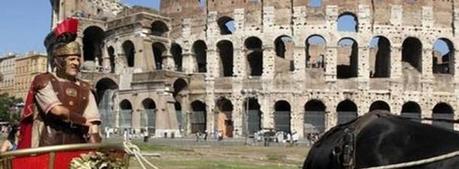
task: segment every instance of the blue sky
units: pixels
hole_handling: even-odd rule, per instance
[[[50,0],[4,0],[0,8],[0,16],[1,20],[0,25],[0,57],[10,52],[20,53],[25,53],[29,51],[33,51],[44,52],[45,50],[43,43],[44,38],[50,30],[51,12]],[[141,5],[155,8],[159,8],[159,0],[121,0],[128,5]]]

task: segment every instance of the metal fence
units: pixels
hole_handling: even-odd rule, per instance
[[[290,120],[291,118],[290,113],[292,112],[288,111],[277,111],[275,112],[274,113],[274,125],[276,130],[279,131],[283,131],[287,133],[289,133],[291,132],[290,125]]]
[[[454,118],[454,114],[450,113],[433,113],[432,116],[433,119],[448,119],[453,120]],[[453,130],[454,128],[454,123],[449,122],[437,121],[432,121],[432,125],[442,127],[444,128]]]
[[[156,123],[156,113],[155,109],[145,109],[141,114],[140,124],[142,128],[147,128],[150,135],[153,135],[155,133]]]
[[[351,121],[356,118],[357,118],[357,112],[353,111],[339,111],[338,113],[337,111],[338,117],[338,124],[343,124]]]
[[[260,130],[261,130],[261,112],[258,110],[249,110],[248,113],[248,127],[249,135],[251,135]]]
[[[321,133],[325,131],[325,112],[321,111],[306,111],[304,115],[304,133],[305,137],[308,133]]]
[[[121,110],[119,114],[119,122],[120,128],[131,128],[132,126],[132,110],[130,109],[123,109],[125,110]]]
[[[417,112],[402,112],[401,115],[403,117],[409,118],[410,120],[418,122],[421,122],[421,113]]]
[[[204,111],[194,111],[192,114],[190,121],[191,123],[191,131],[192,133],[201,132],[205,132],[206,128],[206,112]]]
[[[180,110],[176,110],[176,115],[177,121],[179,126],[178,126],[180,131],[182,131],[184,127],[183,118],[184,120],[184,115],[182,111]]]

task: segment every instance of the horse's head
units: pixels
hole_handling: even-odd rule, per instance
[[[369,113],[370,115],[363,116],[359,118],[344,124],[341,124],[335,127],[326,132],[318,141],[313,144],[303,165],[303,169],[339,169],[354,168],[355,164],[355,157],[356,139],[359,132],[363,127],[376,118],[373,114],[382,113],[380,112],[373,113]]]
[[[393,164],[423,159],[451,152],[459,149],[459,134],[453,131],[412,121],[393,115],[388,112],[379,111],[375,111],[366,114],[348,123],[336,126],[328,131],[312,146],[304,163],[303,169],[334,169],[363,168]],[[433,168],[443,165],[451,166],[459,163],[459,157],[451,163],[432,164]],[[439,167],[442,168],[455,168],[453,167]]]

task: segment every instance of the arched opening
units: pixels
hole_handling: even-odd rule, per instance
[[[419,73],[422,72],[422,44],[420,40],[416,38],[412,37],[408,37],[408,38],[404,40],[402,47],[402,62],[404,69],[416,69]]]
[[[277,132],[278,131],[282,131],[287,133],[291,133],[291,107],[289,103],[286,101],[282,100],[275,103],[274,122],[274,126]]]
[[[188,85],[186,81],[184,79],[180,78],[179,78],[173,83],[174,93],[173,91],[173,96],[175,97],[181,92],[186,90],[187,89],[187,85]]]
[[[310,100],[305,104],[304,109],[305,113],[304,114],[304,136],[308,136],[308,134],[316,134],[321,133],[325,131],[325,114],[326,106],[319,100]]]
[[[156,70],[162,70],[163,66],[163,56],[165,53],[163,52],[166,52],[166,46],[159,42],[155,42],[157,43],[153,43],[152,48],[153,48],[153,52],[155,61]]]
[[[119,105],[120,109],[119,118],[119,127],[123,129],[128,129],[132,128],[132,113],[133,111],[131,103],[127,100],[122,100]]]
[[[234,19],[231,18],[226,16],[222,16],[224,17],[220,17],[217,22],[219,26],[220,30],[220,34],[223,35],[233,34],[236,30],[236,24],[234,20]]]
[[[322,36],[318,35],[312,35],[307,38],[306,41],[306,68],[320,68],[324,69],[325,67],[325,61],[326,47],[326,43],[325,39]]]
[[[337,107],[338,123],[339,124],[343,124],[351,121],[357,118],[358,114],[357,113],[357,107],[355,103],[349,100],[345,100],[341,102],[340,102]]]
[[[129,40],[124,42],[123,43],[122,45],[124,53],[126,60],[127,66],[130,67],[134,67],[135,53],[135,49],[134,45],[131,40],[130,42]]]
[[[410,101],[403,104],[401,114],[402,117],[404,117],[408,118],[413,121],[421,122],[421,109],[419,105],[415,102]]]
[[[233,105],[230,100],[229,100],[225,98],[220,98],[216,103],[218,110],[216,121],[217,127],[218,132],[221,133],[224,138],[234,137],[233,136],[233,132],[234,128],[232,116],[233,109]]]
[[[108,55],[109,53],[110,69],[110,73],[114,73],[115,71],[115,51],[113,47],[111,46],[107,49]]]
[[[192,112],[190,120],[191,124],[191,133],[204,132],[205,132],[206,128],[207,116],[206,108],[206,104],[200,101],[195,101],[191,103]]]
[[[250,98],[245,98],[244,105],[244,110],[246,111],[247,119],[247,124],[243,124],[245,125],[243,126],[248,125],[248,133],[249,135],[253,135],[256,131],[257,132],[261,130],[261,123],[262,113],[260,109],[261,106],[259,105],[258,100],[257,98],[249,97]],[[244,135],[248,134],[247,133],[245,130],[245,126],[244,128]]]
[[[435,119],[454,120],[454,111],[452,107],[449,104],[445,103],[439,103],[433,108],[432,113],[432,118]],[[442,127],[448,129],[454,130],[454,123],[453,123],[446,121],[441,121],[433,120],[432,123],[432,125]]]
[[[308,7],[314,8],[318,8],[321,7],[322,3],[322,0],[309,0],[308,3]]]
[[[248,68],[248,72],[250,76],[261,76],[263,71],[263,56],[262,41],[257,37],[250,37],[246,39],[244,43],[247,50],[247,54]]]
[[[371,40],[370,45],[370,78],[385,78],[390,77],[391,54],[391,46],[390,42],[386,37],[382,36],[376,36]]]
[[[225,77],[228,77],[233,76],[233,43],[227,40],[224,40],[217,43],[217,47],[219,54],[221,62],[221,68],[223,69],[220,69],[223,74],[221,74]]]
[[[163,22],[161,21],[156,21],[151,24],[151,31],[152,35],[156,36],[160,36],[165,37],[167,36],[167,33],[169,30],[168,26]]]
[[[96,83],[96,97],[95,95],[98,105],[98,109],[101,116],[101,120],[103,121],[102,126],[103,127],[115,127],[114,124],[116,123],[115,118],[116,117],[113,113],[114,111],[115,91],[116,93],[118,89],[118,85],[115,82],[108,78],[103,78]]]
[[[207,67],[206,69],[207,63],[207,46],[204,41],[200,40],[194,42],[193,47],[193,52],[196,59],[197,68],[198,72],[207,72]]]
[[[349,32],[358,32],[358,19],[356,15],[352,13],[348,12],[345,12],[338,16],[337,23],[337,29],[338,31]]]
[[[382,101],[377,101],[373,102],[370,106],[369,112],[370,110],[370,112],[376,110],[385,110],[390,112],[390,107],[386,102]]]
[[[356,77],[358,76],[358,45],[356,41],[354,39],[350,38],[342,38],[338,43],[338,47],[337,68],[337,78],[340,79],[344,79]]]
[[[171,53],[174,59],[175,67],[177,71],[182,71],[182,60],[183,56],[182,53],[182,49],[180,45],[176,43],[172,43],[171,49]]]
[[[276,57],[277,55],[276,62],[280,62],[281,63],[275,66],[278,67],[278,66],[284,68],[284,67],[290,69],[288,70],[292,71],[295,69],[294,66],[293,58],[294,44],[293,40],[291,37],[284,35],[282,35],[275,39],[274,43],[275,47]]]
[[[440,38],[439,40],[438,38],[434,44],[433,54],[433,65],[432,70],[434,74],[454,74],[454,56],[455,50],[452,42],[448,39],[444,38]]]
[[[103,41],[105,37],[104,31],[100,28],[96,26],[91,26],[87,28],[86,28],[84,32],[83,33],[83,47],[84,61],[94,61],[97,65],[101,66],[102,64],[102,57]]]
[[[144,100],[143,99],[142,103],[144,110],[141,114],[141,119],[140,124],[142,128],[146,128],[148,129],[148,133],[152,133],[151,134],[155,133],[156,111],[156,105],[154,101],[152,99],[148,98]]]

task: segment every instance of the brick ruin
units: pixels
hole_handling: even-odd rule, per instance
[[[53,0],[53,25],[67,17],[77,17],[81,20],[79,42],[83,44],[84,58],[82,77],[92,81],[100,99],[101,110],[107,126],[138,129],[145,127],[153,128],[157,137],[183,136],[202,131],[221,131],[225,137],[242,137],[264,128],[272,128],[288,132],[296,132],[303,136],[312,132],[321,132],[371,110],[378,109],[388,110],[395,114],[417,118],[426,117],[458,119],[458,113],[454,112],[458,108],[459,78],[455,45],[459,23],[459,4],[452,0],[357,0],[353,1],[323,0],[317,5],[305,0],[217,0],[201,1],[179,0],[162,0],[159,11],[137,6],[127,7],[115,0],[70,1]],[[349,19],[352,30],[341,30],[343,26],[339,21]],[[434,124],[450,128],[459,128],[450,124],[433,122]],[[443,49],[438,49],[438,44],[443,44]]]

